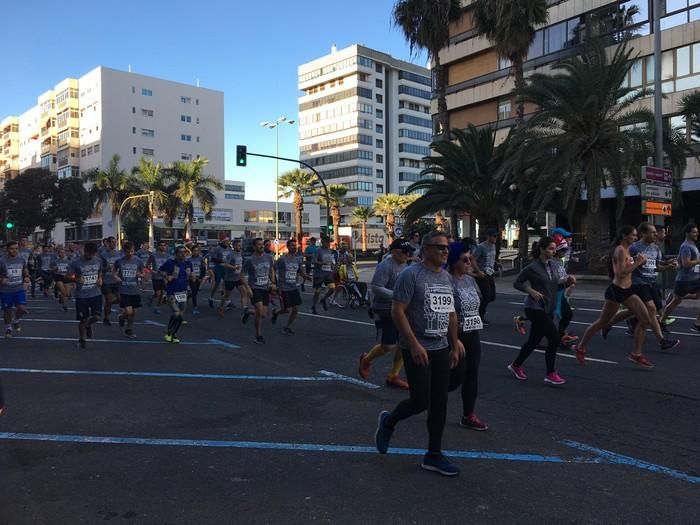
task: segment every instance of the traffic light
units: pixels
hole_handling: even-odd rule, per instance
[[[13,229],[14,227],[14,223],[10,221],[7,221],[5,225],[6,229],[9,230]]]
[[[244,168],[247,164],[247,146],[243,145],[237,145],[236,150],[236,165]]]
[[[334,228],[333,224],[329,224],[327,227],[327,230],[328,236],[333,236],[334,234]]]

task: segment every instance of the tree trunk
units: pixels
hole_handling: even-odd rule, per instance
[[[527,222],[527,217],[524,217],[518,220],[519,229],[518,234],[518,239],[519,245],[518,250],[518,254],[522,262],[524,263],[528,260],[529,246],[529,234]]]
[[[363,254],[365,254],[367,250],[367,223],[363,221],[362,226],[362,250]]]
[[[303,235],[303,229],[302,225],[304,204],[303,198],[299,192],[295,192],[294,198],[294,202],[296,213],[296,237],[299,248],[301,250]]]
[[[524,79],[523,56],[511,57],[514,73],[514,80],[516,91],[516,127],[520,126],[524,119],[524,102],[520,91],[525,85]]]
[[[395,216],[393,212],[387,213],[386,222],[386,230],[391,242],[395,241],[394,225],[395,227]]]
[[[437,96],[438,128],[433,130],[435,135],[441,136],[442,140],[449,140],[449,117],[446,99],[447,76],[444,68],[441,64],[439,58],[439,53],[430,53],[434,63],[433,72],[435,80],[435,88]]]
[[[458,226],[458,215],[455,210],[451,210],[450,215],[450,232],[453,236],[456,240],[457,239],[459,235]]]
[[[341,216],[340,209],[335,206],[331,208],[331,212],[333,225],[333,230],[334,243],[336,244],[336,248],[340,248],[340,238],[339,231]]]
[[[591,273],[605,273],[605,263],[601,261],[602,253],[601,248],[599,215],[600,207],[600,187],[596,185],[593,189],[590,184],[587,184],[587,197],[588,207],[586,221],[586,250],[588,262],[588,271]]]

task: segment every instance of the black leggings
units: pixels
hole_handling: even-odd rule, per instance
[[[397,405],[388,418],[386,424],[392,430],[398,422],[427,410],[428,414],[427,423],[429,434],[429,442],[428,451],[436,453],[441,452],[441,444],[446,418],[450,374],[449,347],[440,350],[428,351],[429,366],[422,366],[414,363],[411,353],[408,349],[402,349],[406,375],[409,385],[410,397]]]
[[[487,274],[482,278],[476,280],[478,286],[482,296],[479,309],[479,314],[483,321],[485,316],[488,304],[496,300],[496,290],[494,277]]]
[[[190,284],[190,288],[192,304],[193,308],[197,308],[197,295],[199,291],[201,285],[201,281],[198,279],[194,280],[191,280],[189,284]]]
[[[559,342],[558,330],[553,321],[553,314],[549,314],[542,310],[529,309],[525,308],[526,317],[531,321],[530,333],[528,339],[522,347],[518,356],[514,362],[515,365],[522,366],[525,361],[532,353],[544,336],[548,341],[545,358],[546,361],[547,373],[555,372],[555,367],[556,353]]]
[[[559,337],[560,339],[564,336],[569,325],[572,319],[573,313],[568,301],[568,300],[565,296],[560,300],[562,301],[561,308],[561,317],[559,323]]]
[[[473,413],[478,392],[478,377],[481,355],[481,351],[479,331],[460,334],[460,340],[465,348],[465,358],[461,360],[458,366],[451,370],[449,391],[451,392],[461,385],[462,386],[461,393],[463,404],[463,414],[466,418]]]

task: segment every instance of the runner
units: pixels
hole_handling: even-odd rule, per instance
[[[119,282],[114,272],[114,266],[117,261],[123,257],[123,252],[117,249],[117,243],[115,237],[111,236],[106,239],[106,245],[101,253],[101,258],[104,266],[103,271],[103,278],[102,291],[104,298],[104,311],[103,324],[107,326],[111,324],[109,317],[111,313],[111,305],[119,302]]]
[[[41,253],[37,256],[40,282],[40,289],[43,293],[44,297],[48,297],[49,291],[53,283],[54,275],[52,269],[56,256],[48,244],[42,245]]]
[[[133,331],[133,326],[137,308],[141,308],[141,300],[139,284],[143,277],[144,264],[141,259],[135,257],[133,243],[126,241],[123,246],[124,256],[115,263],[114,268],[114,273],[120,284],[120,306],[122,310],[119,316],[119,326],[123,328],[126,323],[125,335],[129,338],[135,338]]]
[[[241,297],[241,306],[245,307],[247,304],[247,293],[245,288],[243,288],[241,280],[241,273],[243,265],[243,254],[241,250],[242,244],[241,239],[234,239],[232,249],[229,253],[226,254],[222,264],[224,268],[223,281],[224,279],[224,292],[218,312],[219,316],[223,318],[227,307],[234,307],[230,298],[234,289],[238,289]]]
[[[318,248],[316,244],[317,241],[315,237],[311,237],[308,239],[308,243],[304,251],[305,269],[306,274],[311,275],[312,273],[312,261],[315,254]],[[305,286],[303,281],[301,287],[302,291],[305,291]]]
[[[408,241],[414,250],[411,256],[407,262],[408,265],[415,262],[419,262],[421,257],[420,236],[420,232],[414,232],[409,236]]]
[[[67,256],[64,248],[58,247],[56,257],[53,262],[51,270],[53,273],[55,282],[55,286],[58,291],[59,297],[59,303],[64,311],[68,311],[67,301],[70,295],[66,278],[70,263],[73,261]]]
[[[569,334],[567,330],[573,317],[573,311],[570,305],[569,298],[577,285],[573,283],[558,291],[555,312],[555,316],[559,319],[558,328],[560,346],[567,348],[574,342],[578,340],[578,336]],[[556,267],[559,273],[558,277],[560,280],[568,278],[568,263],[571,259],[570,255],[573,248],[563,237],[557,244],[555,256],[555,261],[559,263]]]
[[[496,300],[496,291],[494,275],[495,271],[496,255],[496,246],[498,231],[494,228],[489,228],[486,232],[486,240],[479,244],[473,254],[475,260],[474,264],[479,276],[477,280],[481,293],[480,316],[484,325],[489,324],[485,317],[488,304]]]
[[[99,321],[102,309],[102,292],[101,294],[103,262],[97,255],[98,248],[95,242],[89,242],[85,244],[82,257],[74,259],[69,267],[68,278],[76,282],[76,317],[79,322],[78,330],[79,334],[78,348],[86,349],[86,339],[93,337],[92,325]]]
[[[480,301],[478,285],[471,275],[471,256],[464,244],[458,242],[451,244],[448,259],[448,267],[452,282],[456,310],[459,323],[459,338],[465,350],[465,358],[460,360],[459,365],[452,370],[450,385],[450,391],[462,386],[461,391],[463,414],[460,422],[461,426],[478,431],[484,431],[488,429],[488,425],[480,420],[474,412],[475,405],[478,392],[478,380],[481,351],[479,332],[483,327],[479,312]]]
[[[189,260],[192,265],[192,274],[189,282],[190,292],[190,296],[192,303],[192,314],[196,315],[200,313],[197,303],[197,298],[200,287],[206,280],[207,272],[204,259],[201,255],[199,244],[194,244],[191,249],[191,255],[189,256]]]
[[[321,239],[321,245],[314,254],[313,259],[313,284],[314,292],[312,306],[312,313],[317,315],[316,305],[318,304],[322,286],[326,285],[327,289],[324,295],[320,300],[321,305],[323,306],[324,310],[328,310],[327,300],[334,291],[335,285],[333,274],[335,267],[335,255],[333,251],[330,247],[331,240],[328,236]]]
[[[278,280],[282,304],[282,309],[272,309],[271,323],[275,324],[279,315],[289,313],[289,317],[286,325],[282,332],[287,335],[295,335],[291,327],[298,315],[298,310],[302,302],[301,294],[299,288],[299,279],[306,280],[311,280],[311,278],[305,271],[303,263],[303,256],[297,252],[297,241],[291,238],[287,243],[287,253],[279,258],[275,264],[275,269]]]
[[[219,244],[211,249],[208,254],[210,277],[213,283],[208,302],[211,309],[214,305],[214,300],[220,284],[224,277],[225,273],[224,261],[229,258],[231,252],[230,237],[226,237],[221,240]]]
[[[638,253],[636,257],[632,258],[629,253],[629,247],[638,239],[636,227],[632,226],[624,226],[614,242],[609,264],[609,272],[612,282],[605,293],[605,301],[599,318],[586,329],[579,344],[573,346],[578,362],[584,366],[588,342],[592,339],[593,335],[607,327],[614,318],[619,309],[621,303],[636,316],[638,321],[635,333],[634,351],[628,355],[628,359],[641,367],[649,369],[655,367],[642,353],[646,330],[651,324],[646,306],[642,300],[635,293],[632,283],[632,274],[635,269],[645,264],[646,258],[642,253]],[[662,343],[661,349],[672,348],[676,343]]]
[[[18,254],[19,246],[16,241],[9,241],[6,246],[7,255],[0,259],[0,298],[2,305],[5,327],[5,337],[12,337],[13,330],[19,333],[21,329],[20,319],[27,313],[25,284],[29,282],[29,275],[27,265],[24,258]]]
[[[406,268],[408,260],[413,252],[413,246],[405,239],[400,238],[394,240],[389,247],[390,253],[377,267],[371,282],[372,296],[371,308],[376,317],[375,324],[377,330],[381,330],[381,340],[369,352],[361,354],[358,373],[361,378],[366,380],[370,374],[372,361],[390,352],[394,353],[393,363],[385,381],[386,385],[393,388],[408,389],[410,385],[399,376],[403,363],[402,351],[397,344],[399,334],[391,313],[393,296],[395,285],[400,273]]]
[[[449,247],[447,238],[444,233],[435,231],[425,235],[423,242],[423,261],[406,268],[398,277],[393,292],[392,315],[399,332],[399,345],[402,351],[409,384],[410,398],[398,404],[392,412],[382,411],[379,415],[375,441],[378,452],[387,454],[391,437],[397,423],[427,409],[428,416],[429,446],[421,464],[424,469],[438,472],[447,476],[457,476],[461,470],[442,454],[442,436],[445,424],[450,376],[450,368],[455,367],[464,355],[464,348],[458,337],[458,325],[450,276],[442,267],[447,261]]]
[[[149,260],[152,252],[151,252],[149,243],[143,242],[140,249],[136,253],[136,257],[140,259],[144,266],[144,278],[140,282],[140,286],[141,290],[144,290],[146,285],[146,281],[151,278],[151,271],[149,267]]]
[[[251,301],[254,307],[255,319],[255,329],[256,335],[254,341],[259,344],[265,344],[262,332],[262,319],[266,316],[270,298],[270,292],[275,289],[275,274],[273,258],[270,254],[264,253],[263,238],[255,238],[254,243],[254,254],[244,263],[241,275],[242,281],[250,290]],[[244,325],[251,314],[250,310],[246,306],[242,319]]]
[[[662,313],[661,318],[661,322],[665,322],[676,307],[685,299],[700,299],[700,252],[697,247],[698,237],[698,226],[693,223],[689,223],[683,229],[685,239],[680,248],[678,258],[679,265],[674,287],[672,300],[667,304]],[[694,324],[690,329],[694,332],[700,332],[700,308]]]
[[[177,333],[183,322],[183,314],[186,308],[188,284],[192,273],[192,263],[185,258],[185,250],[184,246],[177,246],[175,249],[175,257],[167,260],[158,268],[166,283],[166,298],[171,310],[171,316],[168,325],[166,334],[164,337],[166,341],[175,344],[180,343]]]
[[[147,267],[150,267],[153,293],[151,304],[154,314],[160,314],[160,307],[166,287],[164,278],[160,272],[160,268],[164,263],[170,259],[165,241],[160,240],[158,243],[156,252],[151,253]]]
[[[553,320],[558,291],[576,283],[575,277],[571,276],[560,278],[561,273],[557,263],[553,260],[556,248],[554,241],[551,237],[544,237],[538,242],[533,250],[532,256],[534,260],[520,272],[514,283],[515,288],[527,294],[524,303],[526,317],[531,321],[530,336],[521,348],[518,357],[507,367],[517,380],[526,380],[527,376],[524,371],[523,365],[544,336],[548,342],[545,356],[547,372],[543,382],[553,385],[564,385],[567,381],[559,375],[555,369],[556,355],[560,339],[558,329]]]

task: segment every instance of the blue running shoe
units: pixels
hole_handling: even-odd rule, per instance
[[[449,460],[446,456],[440,453],[429,453],[431,452],[425,454],[421,467],[426,470],[437,472],[446,476],[456,476],[460,474],[460,468],[451,462]]]
[[[382,454],[386,454],[388,450],[389,444],[393,431],[394,430],[387,428],[386,421],[389,416],[389,411],[383,411],[379,414],[377,428],[375,435],[375,442],[377,450]]]

